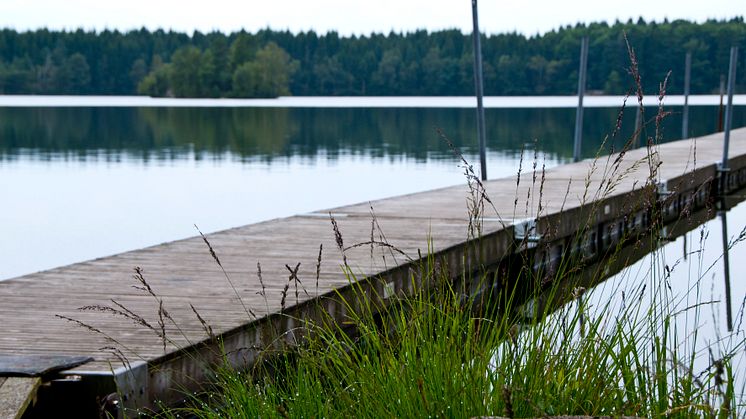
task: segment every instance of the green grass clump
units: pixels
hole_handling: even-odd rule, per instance
[[[538,417],[558,415],[665,417],[741,417],[746,413],[740,393],[736,392],[729,354],[713,360],[712,367],[696,375],[692,372],[693,358],[700,355],[687,349],[696,338],[688,335],[685,344],[676,340],[685,333],[676,329],[675,317],[681,313],[665,290],[664,281],[652,281],[626,296],[627,302],[588,307],[584,297],[553,311],[557,304],[536,304],[517,301],[518,290],[505,290],[485,298],[471,298],[448,277],[442,263],[426,257],[412,277],[413,294],[396,298],[384,312],[361,289],[358,301],[340,301],[347,305],[348,321],[340,325],[327,316],[319,322],[304,321],[306,340],[298,347],[268,354],[250,371],[239,371],[226,367],[217,370],[212,388],[206,394],[192,398],[187,408],[169,411],[167,415],[189,413],[198,417],[261,418],[276,417],[470,417],[488,415],[515,417]],[[545,289],[541,300],[548,301],[561,293]],[[485,283],[501,279],[494,273],[481,278]],[[742,341],[728,353],[744,350]],[[358,287],[355,277],[350,275],[351,286]]]

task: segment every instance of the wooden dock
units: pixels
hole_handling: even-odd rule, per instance
[[[381,276],[374,285],[376,293],[384,298],[407,292],[410,261],[427,252],[430,239],[432,251],[448,261],[451,272],[474,271],[479,265],[494,264],[515,250],[516,239],[528,235],[548,245],[536,249],[536,264],[548,266],[566,251],[582,251],[591,255],[611,244],[624,230],[645,228],[645,208],[630,205],[643,199],[651,167],[656,167],[655,199],[664,204],[664,217],[677,217],[688,208],[704,206],[723,175],[726,192],[746,186],[746,127],[731,132],[729,172],[719,172],[723,134],[717,134],[655,146],[652,159],[646,148],[628,151],[618,165],[616,154],[532,173],[532,161],[525,162],[519,186],[515,177],[486,181],[483,187],[494,206],[486,205],[478,250],[468,242],[467,185],[462,185],[304,214],[221,231],[207,236],[223,268],[215,261],[203,239],[199,236],[63,267],[0,282],[0,356],[36,356],[41,355],[93,357],[93,361],[48,377],[38,396],[61,403],[71,394],[85,394],[93,405],[118,389],[126,406],[151,407],[159,400],[170,403],[182,398],[180,392],[204,376],[204,364],[194,360],[210,361],[210,341],[191,304],[211,327],[236,363],[251,363],[259,348],[266,345],[267,327],[291,332],[297,325],[297,319],[312,315],[310,302],[319,298],[326,310],[341,320],[345,313],[330,295],[347,292],[349,284],[343,268],[345,261],[358,278]],[[577,250],[568,248],[583,216],[590,214],[590,207],[597,208],[588,237]],[[122,316],[84,307],[110,306],[122,305],[148,322],[152,329]],[[134,267],[138,267],[157,298],[138,288]],[[346,251],[340,251],[329,213],[337,223]],[[95,333],[65,318],[75,319],[104,333]],[[159,321],[165,323],[166,348],[161,335]],[[290,332],[283,337],[290,342],[298,337]],[[379,244],[385,241],[402,252]],[[125,355],[130,363],[123,363],[119,355]],[[260,263],[262,284],[256,266]]]

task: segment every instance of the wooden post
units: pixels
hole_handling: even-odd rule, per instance
[[[474,70],[475,88],[477,100],[477,128],[479,145],[481,178],[483,181],[487,179],[486,158],[486,144],[485,121],[483,103],[483,83],[482,79],[483,75],[482,65],[481,44],[478,22],[478,11],[477,0],[472,0],[473,34],[474,56]]]
[[[35,400],[37,391],[41,383],[40,377],[0,377],[0,418],[16,419],[20,419],[26,410],[32,403]]]
[[[583,124],[583,100],[585,91],[586,79],[588,44],[588,37],[586,36],[582,38],[581,43],[580,62],[578,84],[578,104],[576,114],[575,132],[574,141],[573,160],[577,162],[581,157],[582,132]]]

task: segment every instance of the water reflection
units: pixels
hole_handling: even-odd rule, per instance
[[[400,155],[422,160],[429,158],[451,158],[448,146],[436,134],[435,128],[441,128],[466,154],[477,152],[474,113],[471,109],[397,108],[140,108],[0,108],[0,160],[12,160],[23,154],[40,160],[49,159],[121,158],[120,154],[146,161],[150,159],[166,160],[186,158],[193,152],[197,158],[256,160],[270,161],[275,158],[294,156],[314,157],[321,153],[332,160],[342,154],[362,154],[374,157]],[[573,109],[486,109],[488,149],[517,154],[524,144],[536,142],[539,149],[557,159],[568,160],[572,157]],[[592,108],[586,110],[587,116],[584,131],[583,156],[594,156],[607,136],[603,152],[621,148],[633,132],[637,110],[626,108],[618,136],[610,136],[617,123],[618,109]],[[712,132],[717,124],[717,107],[693,107],[690,114],[690,131],[694,136]],[[746,107],[735,107],[734,126],[746,125]],[[681,126],[680,108],[671,108],[673,114],[667,118],[665,126]],[[677,140],[678,132],[663,132],[665,140]],[[653,135],[654,128],[650,127],[646,135]]]
[[[721,225],[722,235],[723,274],[725,295],[725,306],[728,332],[733,332],[733,317],[731,295],[730,266],[730,250],[735,243],[731,243],[728,233],[727,213],[729,208],[729,203],[724,197],[719,204],[721,208],[718,212]]]
[[[560,290],[560,301],[554,302],[556,321],[562,321],[563,316],[571,316],[582,305],[592,317],[604,313],[627,313],[631,304],[637,307],[631,312],[642,313],[643,318],[671,321],[665,326],[677,343],[676,350],[697,355],[689,367],[694,371],[704,371],[711,367],[712,360],[730,356],[734,371],[744,371],[742,363],[746,362],[745,331],[742,326],[746,301],[746,282],[731,282],[731,269],[740,273],[746,268],[745,259],[732,256],[744,254],[740,246],[746,237],[746,202],[746,195],[741,191],[722,200],[716,208],[704,208],[667,226],[663,237],[645,237],[617,250],[613,258],[599,261],[587,267],[580,276],[579,281]],[[734,383],[741,392],[746,386],[746,377],[737,372]],[[581,297],[572,294],[577,286],[590,289]],[[580,337],[584,334],[582,322],[574,332]],[[563,301],[568,302],[576,301],[567,307],[567,311],[560,310]],[[663,324],[648,324],[643,322],[643,327],[664,327]],[[729,235],[730,226],[740,232],[734,236]],[[540,298],[533,301],[541,307],[545,301]],[[733,306],[734,296],[738,304]]]

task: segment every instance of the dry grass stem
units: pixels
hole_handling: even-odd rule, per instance
[[[336,243],[338,248],[342,255],[343,259],[343,263],[346,268],[349,268],[345,251],[344,241],[341,233],[335,218],[330,211],[329,215],[331,222]]]
[[[203,329],[208,337],[209,337],[212,342],[216,341],[216,337],[211,327],[203,318],[199,313],[195,307],[190,303],[190,307],[200,323],[202,325]]]
[[[319,249],[316,267],[315,284],[316,291],[315,293],[318,297],[319,282],[321,270],[322,256],[323,247],[323,243],[319,244]]]
[[[231,288],[234,294],[238,300],[247,316],[251,317],[255,319],[257,318],[256,314],[249,308],[245,304],[241,296],[236,288],[233,283],[219,259],[210,242],[206,237],[196,225],[194,225],[195,229],[197,230],[205,244],[206,244],[212,257],[222,271],[223,275],[227,281]]]

